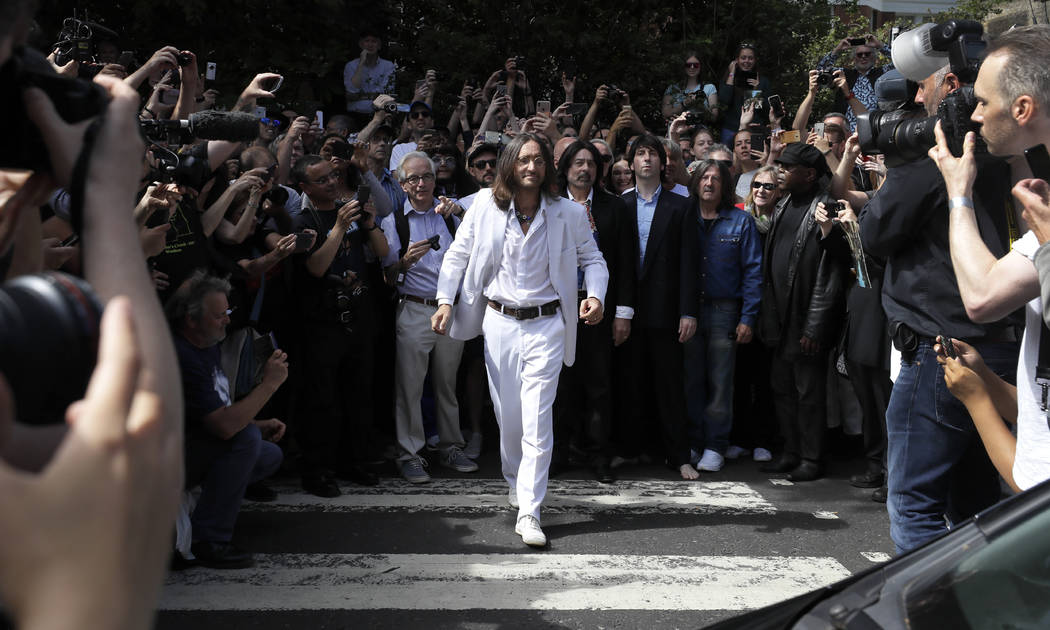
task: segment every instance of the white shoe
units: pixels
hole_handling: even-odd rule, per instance
[[[748,456],[751,452],[751,450],[736,445],[732,445],[728,447],[724,456],[727,459],[735,460],[743,456]]]
[[[482,441],[483,437],[481,432],[472,432],[469,439],[466,444],[465,448],[462,451],[465,456],[475,461],[480,456],[482,449]]]
[[[759,447],[754,449],[753,456],[753,461],[758,462],[767,462],[772,460],[772,455],[769,450],[764,448]]]
[[[723,456],[714,451],[709,449],[705,449],[700,460],[696,465],[696,469],[700,471],[711,472],[716,472],[721,470],[724,460]]]
[[[515,529],[515,533],[520,535],[525,544],[534,547],[544,547],[547,543],[547,539],[537,519],[530,515],[526,515],[518,519]]]
[[[512,508],[517,509],[520,507],[517,497],[516,493],[516,489],[510,488],[508,495],[508,503]]]

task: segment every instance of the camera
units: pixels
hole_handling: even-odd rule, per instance
[[[828,217],[833,219],[838,217],[840,212],[844,211],[846,209],[846,205],[840,201],[832,201],[825,204],[825,209]]]
[[[691,125],[696,125],[704,123],[704,116],[701,112],[693,111],[688,111],[685,115],[685,122]]]
[[[337,322],[341,323],[347,332],[353,332],[356,319],[357,309],[362,306],[367,309],[369,305],[361,305],[361,300],[368,295],[368,286],[362,282],[358,281],[347,287],[346,280],[351,272],[347,271],[342,275],[330,274],[326,277],[334,286],[329,290],[327,305]]]
[[[36,425],[61,423],[70,404],[83,397],[96,362],[102,306],[90,286],[83,280],[59,271],[18,277],[0,287],[0,370],[8,382],[15,398],[17,420],[22,423]]]
[[[818,86],[823,87],[832,87],[834,82],[835,77],[833,72],[821,71],[817,76],[817,82]]]
[[[611,84],[606,85],[608,98],[613,102],[616,103],[620,102],[626,96],[626,92],[616,86],[616,85]]]
[[[979,23],[966,20],[952,20],[942,24],[927,24],[902,34],[894,40],[892,52],[897,73],[887,73],[876,82],[876,95],[880,103],[879,109],[859,115],[857,129],[861,147],[865,154],[883,153],[888,167],[893,167],[926,157],[929,149],[936,144],[935,127],[939,119],[950,150],[956,156],[960,156],[966,134],[979,128],[970,119],[977,105],[972,86],[965,86],[945,96],[934,116],[922,117],[922,109],[914,103],[915,84],[937,71],[948,61],[951,70],[962,82],[971,83],[975,80],[986,44],[981,38],[984,29]],[[975,153],[987,152],[987,147],[978,134]],[[896,109],[882,109],[896,103]]]
[[[181,53],[181,52],[176,55],[177,62],[180,67],[183,67],[189,64],[192,60],[192,56],[186,53]]]
[[[97,74],[102,68],[102,64],[96,64],[93,52],[95,38],[114,40],[120,39],[115,32],[97,23],[88,20],[85,13],[84,19],[79,19],[75,10],[73,16],[65,19],[57,41],[53,47],[56,53],[56,63],[61,66],[75,60],[79,64],[78,75],[82,78],[90,78]]]

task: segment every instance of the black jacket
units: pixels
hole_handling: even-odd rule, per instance
[[[766,238],[763,260],[763,305],[760,317],[761,338],[769,347],[780,348],[785,358],[801,356],[800,337],[805,336],[827,348],[837,342],[844,311],[844,284],[846,269],[820,245],[820,229],[813,216],[812,209],[817,202],[830,199],[825,192],[817,194],[801,222],[795,235],[786,273],[787,291],[789,298],[788,312],[778,312],[773,290],[773,282],[785,281],[783,274],[773,271],[773,250],[784,209],[792,196],[787,196],[779,202],[774,212],[772,224]]]
[[[609,281],[604,304],[605,315],[602,322],[611,324],[615,314],[616,306],[635,307],[637,286],[637,274],[635,270],[635,262],[637,258],[637,242],[634,236],[637,229],[631,230],[624,201],[620,197],[596,187],[593,193],[591,212],[597,228],[599,248],[607,264],[609,275]]]
[[[634,190],[623,195],[629,232],[633,242],[631,259],[637,280],[637,296],[633,326],[677,330],[681,316],[696,317],[699,309],[699,295],[695,209],[688,199],[667,190],[662,190],[655,211],[646,248],[646,255],[639,271],[637,262],[639,257],[637,211],[637,196]]]

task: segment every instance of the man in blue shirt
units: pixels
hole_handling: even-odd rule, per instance
[[[735,343],[749,343],[752,337],[761,297],[761,243],[751,215],[734,207],[732,181],[728,167],[714,160],[703,160],[691,178],[689,189],[699,204],[696,226],[699,246],[700,319],[697,334],[685,344],[685,389],[691,447],[697,453],[703,452],[697,465],[697,470],[715,472],[722,468],[732,425],[733,387]]]

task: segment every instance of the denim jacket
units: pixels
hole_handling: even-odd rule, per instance
[[[708,231],[702,217],[697,213],[700,254],[700,289],[702,298],[717,299],[737,299],[742,301],[740,322],[754,328],[761,300],[762,269],[762,251],[761,240],[753,219],[749,214],[734,207],[721,208],[718,215]]]

